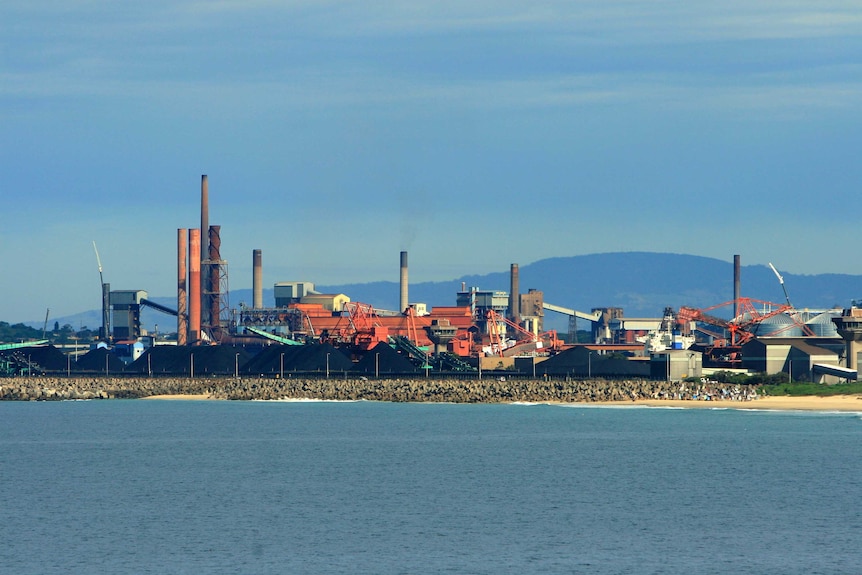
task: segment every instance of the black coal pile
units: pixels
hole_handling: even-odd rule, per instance
[[[126,373],[135,373],[146,374],[151,372],[155,375],[166,374],[191,374],[193,369],[195,376],[218,375],[232,374],[239,369],[253,357],[252,353],[242,346],[216,345],[195,347],[179,346],[157,346],[149,349],[140,357],[126,368]]]
[[[353,366],[352,361],[343,352],[329,344],[309,344],[300,346],[277,345],[266,348],[244,365],[241,371],[245,374],[280,374],[283,368],[284,373],[308,373],[313,372],[324,373],[328,370],[331,373],[350,371]]]
[[[101,373],[107,372],[115,374],[123,371],[125,366],[124,362],[106,348],[100,347],[91,350],[79,358],[75,364],[75,371],[89,371]]]
[[[0,358],[11,363],[21,366],[29,365],[33,372],[67,371],[67,358],[62,352],[52,345],[46,345],[0,351]]]
[[[584,347],[576,347],[562,352],[538,364],[535,371],[539,374],[558,375],[569,375],[581,377],[644,377],[649,378],[650,374],[649,362],[639,361],[632,361],[622,358],[606,357]]]
[[[362,358],[353,368],[353,373],[359,373],[372,376],[377,375],[408,374],[416,374],[420,371],[409,359],[384,342],[380,342],[373,348],[364,354]]]

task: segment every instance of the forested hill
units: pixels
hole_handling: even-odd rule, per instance
[[[733,299],[733,262],[713,258],[667,253],[626,252],[543,259],[528,265],[520,265],[520,291],[524,293],[533,288],[543,291],[546,302],[587,312],[594,307],[622,307],[627,317],[658,317],[667,305],[676,309],[683,305],[701,308],[715,306]],[[847,307],[854,298],[862,299],[862,276],[838,274],[804,275],[782,273],[792,304],[799,308],[818,308]],[[454,305],[456,292],[461,289],[461,282],[484,289],[509,291],[509,269],[497,273],[464,277],[450,281],[410,285],[410,300],[439,305]],[[778,279],[767,265],[743,265],[741,269],[741,296],[784,304],[785,297]],[[397,308],[398,282],[379,282],[375,283],[338,286],[320,286],[321,291],[335,291],[347,293],[353,299],[387,309]]]
[[[627,317],[658,317],[667,305],[677,309],[683,305],[704,308],[730,301],[733,297],[733,274],[732,253],[727,261],[705,257],[668,253],[622,252],[551,258],[520,265],[520,292],[525,293],[531,288],[543,291],[546,302],[587,312],[596,307],[621,307]],[[775,264],[782,273],[791,302],[798,308],[823,309],[848,306],[853,298],[862,300],[862,276],[842,274],[801,275],[782,272],[782,262],[776,260]],[[464,284],[486,290],[509,291],[509,267],[496,273],[466,276],[445,281],[410,284],[409,301],[427,303],[429,307],[455,305],[456,294]],[[352,300],[372,304],[375,308],[395,310],[398,306],[397,266],[393,271],[393,280],[359,284],[317,285],[317,290],[326,293],[346,293]],[[786,301],[779,281],[766,264],[746,265],[742,255],[741,292],[744,297],[781,303]],[[150,330],[156,323],[161,325],[160,331],[175,330],[175,319],[146,308],[142,315],[143,324]],[[99,326],[99,310],[90,310],[77,315],[59,319],[60,324]],[[251,289],[237,289],[230,293],[230,307],[237,308],[240,302],[252,303]],[[175,295],[151,298],[169,307],[176,308]],[[269,286],[264,292],[264,305],[274,306],[273,290]],[[296,278],[277,278],[277,281],[290,281]],[[413,262],[412,269],[421,266],[421,262]],[[41,322],[35,321],[29,325],[41,327]],[[549,320],[557,314],[548,313]]]

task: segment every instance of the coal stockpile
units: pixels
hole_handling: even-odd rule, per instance
[[[140,357],[126,368],[126,373],[136,373],[145,374],[150,372],[154,375],[165,374],[191,374],[193,369],[195,376],[218,375],[232,374],[252,358],[253,354],[242,346],[217,345],[196,347],[158,346],[149,349]]]
[[[540,363],[536,368],[537,373],[557,376],[564,375],[602,377],[650,377],[650,367],[648,362],[632,361],[621,358],[608,358],[586,348],[572,348],[556,355]]]
[[[100,347],[89,351],[84,355],[78,358],[74,369],[79,372],[84,372],[89,371],[101,373],[115,373],[122,372],[125,367],[124,362],[106,348]]]
[[[384,342],[380,342],[372,349],[365,353],[361,360],[353,367],[352,372],[360,374],[374,376],[374,375],[413,374],[421,372],[410,360]]]
[[[68,366],[66,356],[54,346],[50,345],[46,345],[0,351],[0,357],[5,361],[13,363],[21,367],[28,366],[35,372],[66,371]]]
[[[0,351],[0,362],[12,373],[44,374],[54,372],[65,372],[69,364],[66,356],[51,344]]]
[[[327,369],[331,373],[349,372],[353,367],[352,361],[339,349],[329,344],[309,344],[300,346],[289,346],[285,345],[271,346],[265,349],[243,366],[241,371],[245,374],[279,374],[283,370],[285,374],[294,373],[326,373]]]

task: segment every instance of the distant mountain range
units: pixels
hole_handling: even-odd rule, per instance
[[[546,302],[586,312],[597,307],[622,307],[626,317],[660,317],[664,308],[668,306],[678,309],[682,305],[700,308],[715,306],[733,300],[733,263],[719,259],[681,254],[638,252],[620,252],[551,258],[520,266],[520,292],[525,293],[532,288],[543,291]],[[847,307],[852,299],[862,299],[862,276],[845,274],[798,275],[782,272],[789,297],[796,308],[821,309]],[[489,274],[464,276],[450,281],[414,283],[409,286],[409,302],[423,302],[429,306],[454,306],[462,284],[485,290],[509,291],[509,269]],[[397,310],[400,290],[397,281],[380,281],[370,283],[315,286],[320,293],[345,293],[351,300],[370,304],[377,309]],[[741,296],[785,304],[785,296],[777,277],[767,265],[741,266]],[[175,318],[147,308],[142,313],[142,324],[149,329],[160,323],[159,332],[175,331]],[[51,319],[63,325],[99,327],[100,310],[90,310],[76,315]],[[241,302],[250,305],[253,298],[252,289],[231,290],[229,301],[231,308],[237,308]],[[547,328],[566,329],[566,318],[546,311]],[[152,297],[153,301],[172,308],[176,308],[176,295]],[[264,289],[264,306],[274,306],[273,289]],[[727,311],[716,310],[715,315],[728,316]],[[30,325],[41,327],[42,321],[33,321]]]

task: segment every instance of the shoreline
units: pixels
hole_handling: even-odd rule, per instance
[[[579,403],[583,405],[628,406],[655,407],[660,408],[715,409],[761,410],[780,411],[858,412],[862,412],[862,395],[837,395],[833,396],[764,396],[754,400],[744,401],[713,400],[709,401],[698,400],[652,399],[640,399],[632,401],[620,401]]]
[[[690,409],[727,409],[769,411],[843,412],[862,412],[862,395],[838,395],[834,396],[767,396],[748,401],[712,400],[641,399],[630,401],[560,402],[536,402],[554,405],[565,405],[591,407],[640,407]],[[227,399],[215,397],[209,394],[160,394],[139,398],[147,400],[184,401],[192,400],[203,401],[227,401]],[[323,399],[299,398],[286,397],[277,399],[263,400],[277,402],[328,401]],[[351,402],[356,400],[343,400]]]
[[[137,399],[148,400],[216,400],[220,399],[209,394],[157,394],[155,395],[144,396]]]
[[[427,403],[538,403],[593,406],[635,406],[663,408],[833,411],[862,412],[862,394],[827,396],[760,396],[754,387],[715,383],[701,384],[634,379],[628,380],[560,380],[510,379],[479,380],[444,378],[390,379],[370,380],[366,378],[334,379],[312,378],[267,379],[262,378],[80,378],[38,377],[0,379],[0,401],[42,401],[78,399],[227,400],[270,400],[373,401]]]

